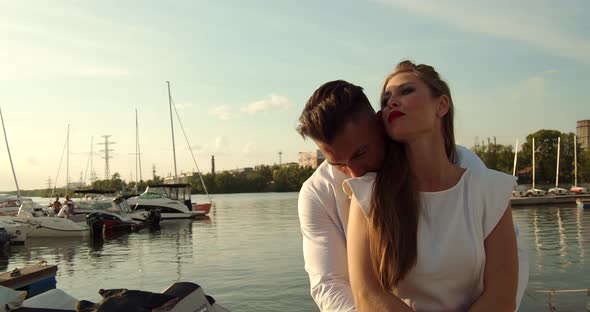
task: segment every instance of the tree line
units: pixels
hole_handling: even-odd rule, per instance
[[[548,130],[544,129],[528,135],[526,139],[518,153],[516,170],[519,184],[532,184],[532,139],[535,138],[535,178],[537,184],[554,184],[557,164],[557,148],[558,138],[561,138],[559,166],[559,177],[560,185],[569,186],[574,183],[574,134],[561,132],[556,130]],[[492,143],[489,139],[487,144],[475,145],[472,149],[482,160],[488,168],[512,174],[515,154],[514,146]],[[578,184],[585,183],[590,183],[590,149],[583,151],[578,141],[577,145]]]
[[[561,138],[560,157],[560,184],[566,187],[574,183],[574,158],[573,133],[562,133],[556,130],[547,130],[543,129],[528,135],[526,139],[518,153],[517,168],[518,184],[532,184],[532,138],[535,138],[536,183],[541,184],[553,184],[555,180],[557,153],[557,137]],[[295,192],[299,191],[304,181],[310,177],[314,170],[309,167],[300,167],[297,163],[282,165],[260,165],[247,172],[227,171],[203,174],[202,178],[208,192],[213,194],[232,193],[278,192]],[[487,143],[477,144],[471,148],[482,160],[488,168],[512,174],[514,162],[514,146],[493,143],[489,139]],[[109,179],[95,181],[88,188],[100,190],[111,190],[130,193],[142,192],[147,186],[164,183],[163,177],[155,176],[149,180],[137,182],[127,182],[121,178],[120,173],[116,173]],[[590,183],[590,149],[583,151],[578,141],[577,147],[578,177],[578,184]],[[194,194],[203,194],[205,191],[198,175],[194,175],[186,181],[190,183]],[[21,191],[23,196],[48,197],[53,191],[49,189]],[[65,195],[65,188],[56,189],[53,193],[61,196]]]

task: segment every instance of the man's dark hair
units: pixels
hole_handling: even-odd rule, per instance
[[[374,113],[374,110],[366,96],[363,92],[363,88],[342,80],[337,80],[328,82],[319,87],[312,95],[306,104],[304,109],[299,119],[299,124],[296,129],[303,138],[309,137],[316,141],[328,144],[331,144],[334,139],[349,121],[355,121],[361,112],[365,113],[368,112]]]

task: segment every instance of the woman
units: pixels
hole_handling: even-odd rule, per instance
[[[518,274],[517,248],[509,201],[516,178],[493,170],[467,170],[454,165],[455,149],[453,122],[453,103],[448,86],[431,66],[402,61],[385,81],[382,91],[381,116],[388,136],[387,158],[379,173],[347,180],[344,187],[352,198],[348,227],[347,240],[349,275],[358,311],[514,311]]]

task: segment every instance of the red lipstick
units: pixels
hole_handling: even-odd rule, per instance
[[[388,123],[392,123],[392,122],[400,117],[404,116],[405,114],[399,111],[392,111],[388,116]]]

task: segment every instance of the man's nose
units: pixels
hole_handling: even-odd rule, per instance
[[[350,165],[348,166],[349,176],[350,176],[354,178],[362,176],[365,174],[365,171],[363,167],[362,166],[354,165]]]

